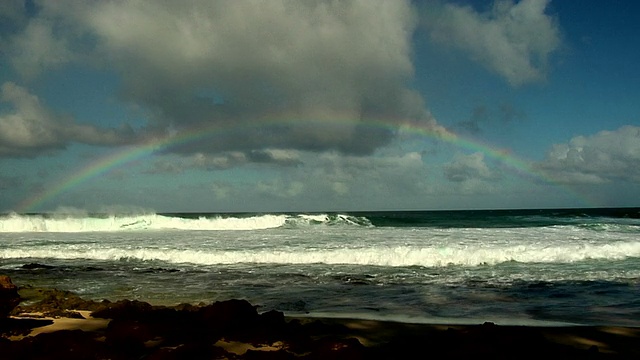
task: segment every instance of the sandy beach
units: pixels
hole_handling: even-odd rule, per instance
[[[7,318],[0,320],[0,350],[3,359],[185,359],[406,359],[436,356],[448,358],[467,358],[471,356],[489,356],[501,358],[515,358],[523,356],[560,356],[567,358],[635,359],[640,357],[640,329],[628,327],[584,326],[504,326],[491,323],[475,324],[421,324],[344,318],[288,317],[277,311],[258,312],[255,306],[243,300],[234,299],[208,304],[190,305],[184,304],[173,307],[155,306],[139,301],[96,302],[84,300],[71,293],[47,289],[20,288],[22,301]]]

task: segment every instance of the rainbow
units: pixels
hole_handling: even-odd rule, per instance
[[[223,127],[217,126],[206,128],[197,128],[170,136],[152,139],[138,145],[125,147],[118,151],[112,152],[72,173],[45,191],[36,193],[20,202],[15,209],[16,213],[29,213],[38,211],[42,205],[82,184],[121,166],[151,155],[159,151],[211,137],[222,136],[234,131],[240,131],[249,125],[235,125]],[[532,169],[530,163],[503,149],[492,147],[486,144],[445,131],[435,131],[432,127],[412,122],[404,124],[399,128],[397,123],[381,121],[366,122],[366,125],[391,131],[445,142],[469,151],[480,152],[489,158],[494,159],[514,170],[520,175],[525,175],[551,185],[560,186],[554,180]],[[319,121],[307,120],[302,122],[298,119],[292,118],[275,118],[264,121],[265,128],[272,126],[292,126],[300,123],[317,125],[328,124],[334,126],[354,125],[359,122],[344,119]],[[573,194],[585,204],[591,203],[582,196]],[[255,129],[255,124],[250,126]]]

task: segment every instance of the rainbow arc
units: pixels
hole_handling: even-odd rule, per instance
[[[222,137],[232,132],[242,131],[247,125],[237,125],[222,127],[217,125],[209,128],[198,128],[178,133],[162,138],[157,138],[138,145],[126,147],[102,157],[77,170],[42,192],[34,194],[20,202],[16,208],[17,213],[27,213],[39,211],[44,204],[58,197],[74,188],[114,169],[164,150],[209,138]],[[426,124],[410,123],[402,124],[401,128],[394,122],[374,121],[376,122],[357,122],[360,126],[365,125],[444,142],[468,151],[479,152],[490,158],[503,164],[521,176],[525,175],[556,186],[562,186],[551,179],[533,169],[530,163],[501,148],[493,147],[465,137],[434,128]],[[328,124],[332,126],[353,126],[356,122],[343,119],[310,122],[306,120],[274,118],[264,122],[265,127],[306,125],[310,124],[317,125]],[[573,194],[585,204],[590,204],[581,195]]]

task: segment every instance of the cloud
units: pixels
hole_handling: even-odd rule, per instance
[[[198,170],[224,170],[242,166],[252,163],[257,164],[262,164],[275,165],[283,167],[291,167],[302,165],[301,153],[295,150],[267,149],[263,150],[255,150],[247,153],[235,151],[236,152],[226,152],[214,154],[201,153],[197,153],[189,155],[178,155],[179,159],[171,155],[160,157],[146,173],[181,173],[187,170],[195,169]]]
[[[38,75],[45,70],[61,66],[72,61],[74,56],[73,52],[69,48],[68,43],[66,39],[54,36],[53,31],[53,26],[48,20],[38,19],[30,22],[24,31],[12,38],[10,49],[12,55],[11,60],[14,67],[20,74],[27,78],[32,78]]]
[[[282,166],[295,166],[301,164],[300,156],[299,152],[290,150],[272,149],[268,149],[264,150],[255,150],[249,153],[249,158],[252,162],[261,163],[276,164]]]
[[[296,198],[304,192],[305,186],[302,182],[287,180],[280,178],[280,179],[265,181],[259,181],[255,186],[256,191],[259,195],[278,198]]]
[[[91,2],[59,1],[41,2],[39,11],[21,33],[12,38],[15,50],[14,64],[19,71],[29,75],[66,62],[85,61],[94,65],[108,67],[120,75],[123,85],[120,94],[123,101],[141,106],[152,114],[146,131],[162,137],[170,131],[178,135],[199,129],[209,134],[224,134],[173,147],[169,151],[186,154],[241,151],[255,161],[261,161],[256,152],[266,149],[293,149],[311,151],[336,151],[346,154],[366,155],[389,143],[395,135],[394,128],[406,121],[417,122],[435,131],[446,132],[432,117],[419,94],[409,86],[414,74],[411,39],[417,24],[415,9],[409,1],[269,1],[265,2],[189,0],[137,2],[125,1]],[[20,63],[21,54],[32,54],[31,62]],[[50,50],[53,57],[40,56]],[[387,123],[388,127],[375,126],[381,122]]]
[[[640,182],[640,127],[634,126],[624,126],[613,131],[603,131],[591,136],[579,136],[572,138],[567,144],[556,144],[548,151],[545,160],[536,164],[536,168],[560,182],[582,184],[600,184],[619,180],[636,183]]]
[[[417,202],[431,190],[427,177],[428,171],[419,153],[412,152],[400,155],[383,157],[375,156],[367,157],[343,155],[333,152],[326,152],[321,154],[301,153],[300,164],[294,167],[269,168],[270,176],[267,180],[259,168],[260,180],[255,182],[235,181],[231,182],[222,175],[220,180],[213,180],[213,185],[207,185],[207,189],[217,200],[228,201],[228,206],[234,208],[241,204],[258,204],[266,200],[271,204],[277,203],[279,207],[290,209],[303,209],[312,206],[319,209],[344,209],[353,208],[354,204],[364,201],[385,208],[392,208],[407,199]]]
[[[1,2],[0,3],[0,19],[13,22],[19,22],[25,19],[25,4],[23,0],[6,0]]]
[[[516,86],[544,79],[547,71],[549,56],[561,46],[560,30],[556,20],[544,12],[550,0],[525,0],[515,3],[509,0],[497,0],[489,11],[481,13],[468,6],[449,4],[442,5],[438,11],[428,11],[425,18],[425,25],[435,41],[455,47],[467,52],[477,61],[503,77],[511,84]]]
[[[381,156],[373,157],[341,156],[335,153],[326,153],[312,160],[306,160],[306,165],[299,174],[301,182],[310,187],[309,191],[324,196],[331,194],[337,200],[348,194],[349,198],[354,197],[370,200],[371,194],[386,194],[394,199],[405,196],[414,197],[418,194],[423,194],[428,186],[426,178],[428,171],[419,153],[411,152],[400,155]]]
[[[65,35],[71,35],[70,29],[66,24],[58,22],[56,18],[44,12],[38,17],[30,17],[40,6],[32,1],[18,0],[5,0],[0,3],[0,53],[7,56],[8,61],[19,74],[24,78],[31,80],[45,71],[56,68],[76,60],[76,55],[71,48],[72,41],[77,40],[75,36],[68,37]]]
[[[444,165],[444,173],[447,179],[454,182],[462,182],[474,179],[488,179],[495,178],[495,176],[484,161],[484,154],[479,152],[467,155],[461,154],[457,154],[452,161]]]
[[[26,8],[23,0],[6,0],[4,1],[0,1],[0,54],[5,53],[10,46],[9,40],[10,35],[22,28],[26,20]]]
[[[234,186],[231,184],[227,182],[221,181],[215,181],[217,182],[213,182],[210,186],[210,191],[212,191],[214,195],[217,199],[224,199],[229,197],[233,194],[234,190]]]
[[[11,82],[6,82],[0,88],[0,101],[11,104],[13,109],[7,113],[0,113],[0,156],[7,157],[31,157],[54,150],[62,149],[72,142],[105,146],[123,144],[133,139],[134,135],[132,129],[125,127],[119,130],[109,129],[102,129],[89,125],[77,123],[67,117],[56,114],[42,105],[38,97],[29,93],[26,89]]]

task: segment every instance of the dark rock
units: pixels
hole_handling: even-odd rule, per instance
[[[199,306],[194,305],[187,303],[182,303],[172,307],[176,310],[181,311],[197,311],[199,308]]]
[[[45,289],[26,287],[21,287],[18,292],[23,303],[31,303],[28,305],[22,305],[18,306],[13,310],[12,314],[17,315],[21,313],[31,313],[38,312],[42,313],[46,316],[68,316],[72,314],[67,310],[88,310],[92,311],[104,307],[103,303],[83,299],[72,292],[52,289]],[[60,313],[63,310],[64,314]]]
[[[10,277],[4,275],[0,275],[0,318],[6,318],[16,306],[20,303],[21,299],[18,293],[18,287],[12,283]]]
[[[70,311],[58,309],[58,310],[51,311],[47,313],[48,318],[49,317],[58,318],[66,318],[81,319],[85,319],[85,318],[81,313],[74,311]]]
[[[200,308],[197,312],[198,317],[204,322],[209,329],[216,329],[217,331],[232,332],[253,327],[256,323],[259,317],[258,313],[255,307],[245,300],[231,299],[233,300],[219,301],[214,303]]]
[[[263,321],[271,323],[276,323],[280,324],[285,322],[285,317],[283,312],[274,310],[271,310],[264,313],[260,314],[260,320]]]
[[[278,329],[283,329],[286,325],[285,317],[283,312],[278,311],[274,310],[271,310],[266,312],[259,315],[259,324],[265,328]]]
[[[48,319],[37,319],[29,318],[25,319],[11,318],[0,318],[0,336],[24,336],[29,334],[35,328],[50,325],[54,322]]]
[[[119,300],[121,301],[105,303],[103,307],[92,312],[92,317],[114,319],[139,319],[148,315],[154,308],[153,306],[146,302],[142,302],[137,300]]]
[[[105,334],[107,344],[114,352],[134,357],[143,355],[145,351],[145,343],[155,338],[153,326],[136,320],[124,319],[117,319],[110,321]]]
[[[32,270],[37,269],[52,269],[56,267],[54,266],[37,263],[27,263],[29,264],[25,264],[20,268],[24,269],[28,269]]]

